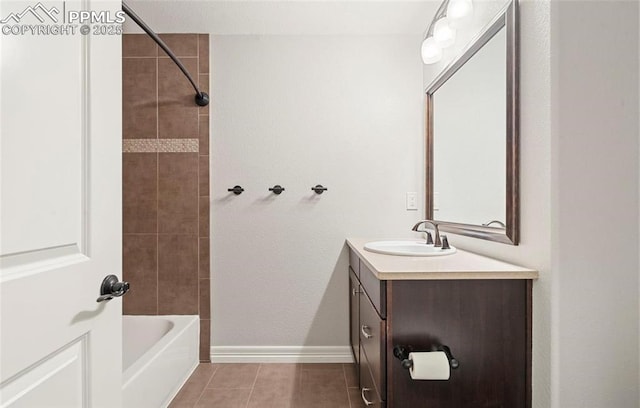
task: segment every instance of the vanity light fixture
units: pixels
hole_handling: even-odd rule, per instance
[[[454,44],[456,37],[456,29],[463,25],[471,15],[473,8],[472,0],[444,0],[436,12],[425,34],[421,49],[421,53],[424,64],[432,64],[441,60],[442,56],[442,49],[450,46]]]
[[[438,45],[442,48],[445,48],[451,45],[455,42],[456,34],[455,29],[450,26],[449,22],[447,17],[442,17],[435,23],[433,33],[433,37]]]
[[[459,28],[463,26],[469,20],[472,15],[473,9],[473,5],[472,0],[449,0],[449,5],[448,3],[446,14],[449,20],[450,26],[454,28]]]
[[[433,37],[427,37],[422,44],[421,53],[424,64],[432,64],[437,62],[441,60],[442,56],[442,50]]]

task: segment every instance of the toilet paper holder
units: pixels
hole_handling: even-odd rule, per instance
[[[400,360],[403,368],[408,369],[412,368],[413,362],[409,358],[409,354],[416,351],[412,346],[396,345],[393,349],[393,353],[396,358]],[[455,358],[453,356],[449,347],[445,345],[441,345],[434,348],[429,351],[440,351],[444,352],[448,360],[451,369],[457,369],[459,366],[459,361]]]

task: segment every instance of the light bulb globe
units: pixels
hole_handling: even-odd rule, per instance
[[[473,13],[473,5],[472,0],[450,0],[450,1],[447,7],[446,15],[449,20],[449,25],[453,28],[460,28],[464,26],[471,18]]]
[[[437,62],[441,60],[442,56],[442,50],[438,45],[433,37],[428,37],[422,42],[421,53],[422,59],[425,64],[432,64]]]
[[[443,17],[436,22],[434,26],[433,37],[440,48],[445,48],[451,46],[455,41],[456,35],[456,31],[449,24],[448,17]]]

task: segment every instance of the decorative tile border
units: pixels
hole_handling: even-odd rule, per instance
[[[123,139],[123,153],[156,153],[158,146],[158,139]]]
[[[123,139],[123,153],[199,153],[199,139]]]
[[[158,152],[170,153],[173,152],[188,152],[199,153],[199,139],[158,139]]]

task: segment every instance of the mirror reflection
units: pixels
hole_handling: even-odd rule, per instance
[[[435,219],[475,225],[486,225],[494,221],[490,226],[497,227],[506,225],[506,139],[507,90],[506,31],[503,26],[494,36],[433,94],[433,215]]]

